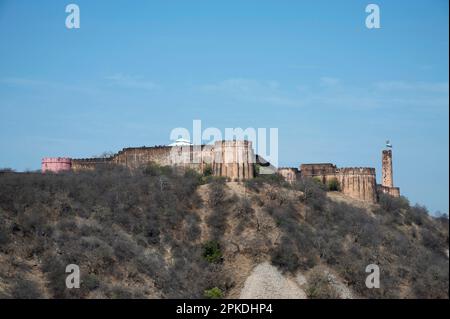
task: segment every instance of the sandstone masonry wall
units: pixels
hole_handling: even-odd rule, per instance
[[[374,168],[340,168],[335,176],[339,182],[340,188],[342,192],[350,197],[374,203],[377,201],[376,184],[376,176]]]
[[[299,174],[299,170],[297,168],[293,168],[283,167],[284,168],[279,168],[277,171],[286,181],[290,183],[295,183],[293,182],[297,181],[297,175]]]
[[[110,158],[86,158],[82,159],[72,159],[72,167],[71,167],[73,171],[89,170],[93,170],[101,166],[108,165],[112,164],[112,159]]]
[[[125,148],[109,158],[99,158],[77,159],[72,159],[72,168],[74,171],[95,169],[101,165],[121,165],[131,169],[135,169],[143,165],[150,163],[155,163],[162,166],[171,166],[177,169],[184,170],[189,168],[201,173],[209,166],[212,169],[215,176],[220,176],[227,177],[234,180],[242,180],[254,177],[254,168],[255,156],[253,151],[251,142],[247,141],[220,141],[212,145],[164,146],[129,148]]]
[[[398,187],[388,187],[378,184],[377,186],[377,190],[378,194],[382,193],[390,195],[394,197],[400,197],[400,188]]]
[[[71,158],[64,157],[60,157],[52,158],[47,157],[42,159],[41,166],[41,172],[44,172],[49,171],[57,173],[63,171],[67,171],[71,169]]]
[[[332,175],[336,173],[337,169],[336,165],[329,163],[318,163],[316,164],[301,164],[300,169],[302,176],[311,177],[315,177],[322,178],[327,175]],[[323,182],[325,182],[324,179]]]
[[[301,166],[300,173],[301,177],[312,178],[317,178],[321,180],[321,182],[326,183],[334,179],[338,180],[341,192],[350,197],[357,199],[375,203],[377,199],[376,177],[374,168],[338,168],[334,165],[330,163],[326,163],[322,164],[302,164]]]
[[[219,141],[214,143],[214,156],[213,169],[214,175],[219,176],[227,177],[234,180],[242,180],[252,178],[254,177],[254,164],[256,160],[252,147],[252,143],[249,141]]]
[[[295,168],[279,168],[278,170],[263,159],[254,154],[251,141],[218,141],[211,145],[162,146],[125,148],[116,154],[108,158],[71,159],[67,158],[44,158],[42,162],[42,171],[49,170],[57,171],[71,169],[75,171],[84,170],[92,170],[103,165],[121,165],[131,169],[135,169],[146,164],[153,163],[163,166],[171,166],[178,170],[192,169],[202,174],[207,167],[212,169],[213,175],[226,177],[232,180],[243,180],[255,177],[254,167],[255,162],[272,173],[277,172],[284,177],[286,181],[293,183],[300,178],[318,178],[322,183],[327,183],[334,179],[338,180],[341,192],[353,198],[370,202],[377,202],[377,194],[384,193],[397,197],[401,195],[399,188],[393,186],[392,150],[382,150],[382,184],[377,186],[376,181],[375,169],[364,167],[338,168],[331,163],[302,164],[299,170]]]

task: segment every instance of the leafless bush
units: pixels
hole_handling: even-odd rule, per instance
[[[225,198],[225,183],[224,179],[215,179],[210,185],[208,195],[208,202],[211,207],[216,207],[220,205],[224,202]]]
[[[312,299],[336,299],[340,297],[337,291],[331,283],[327,275],[324,271],[319,269],[315,269],[310,275],[308,279],[308,284],[306,290],[307,296]]]
[[[20,277],[15,279],[15,282],[11,290],[11,295],[13,298],[20,299],[38,299],[43,297],[42,292],[39,287],[35,282],[28,280],[27,280]]]

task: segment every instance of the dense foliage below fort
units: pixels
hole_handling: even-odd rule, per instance
[[[164,167],[149,166],[141,170],[130,171],[117,168],[78,173],[50,174],[8,172],[0,175],[0,298],[199,298],[236,297],[250,268],[266,260],[285,274],[306,273],[320,266],[329,267],[360,298],[448,298],[449,270],[448,247],[448,217],[430,217],[425,207],[410,205],[404,197],[396,198],[382,196],[378,205],[363,206],[358,203],[333,199],[323,186],[312,180],[300,181],[292,185],[285,183],[279,176],[259,177],[243,183],[228,183],[224,180],[189,172],[179,175]],[[315,271],[308,279],[307,295],[311,298],[332,298],[340,295]],[[65,285],[65,266],[76,263],[81,269],[81,289],[67,289]],[[367,264],[378,264],[381,271],[381,288],[369,290],[365,284]]]

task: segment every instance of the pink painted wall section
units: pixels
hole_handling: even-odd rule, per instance
[[[45,172],[48,171],[56,173],[63,171],[66,171],[71,170],[71,166],[72,162],[71,158],[62,157],[59,157],[55,158],[44,158],[42,159],[41,172]]]

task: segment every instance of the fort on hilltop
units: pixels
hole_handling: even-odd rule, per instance
[[[301,178],[312,178],[317,179],[325,184],[335,183],[338,190],[349,197],[374,203],[377,202],[379,193],[384,193],[396,197],[400,197],[400,189],[393,186],[392,150],[382,150],[382,183],[377,185],[375,168],[367,167],[352,167],[338,168],[335,164],[329,163],[301,164],[299,169],[295,168],[279,168],[278,173],[284,177],[287,181],[292,183]]]
[[[226,177],[235,180],[246,180],[254,177],[254,165],[256,161],[256,157],[253,150],[251,141],[218,141],[211,145],[193,145],[182,143],[169,146],[140,147],[126,148],[111,156],[106,158],[70,159],[70,165],[63,166],[67,170],[79,171],[82,170],[92,170],[100,166],[109,165],[120,165],[131,169],[135,169],[142,166],[150,163],[154,163],[163,166],[172,166],[179,170],[192,169],[200,173],[204,173],[206,169],[210,169],[213,175]],[[60,172],[62,165],[62,158],[44,158],[42,161],[42,172],[49,171]],[[67,158],[64,158],[64,163],[66,163]]]
[[[125,148],[112,156],[104,158],[71,159],[66,157],[50,158],[42,158],[42,172],[52,171],[50,172],[93,170],[100,166],[111,165],[118,165],[134,169],[150,163],[154,163],[163,166],[171,166],[179,170],[191,169],[203,174],[208,169],[212,175],[226,177],[232,180],[240,181],[255,178],[255,169],[256,163],[265,166],[269,164],[262,158],[255,154],[250,141],[218,141],[211,145],[192,145],[184,140],[179,143],[174,143],[167,146],[141,147]],[[377,185],[375,168],[367,167],[349,167],[339,168],[330,163],[301,164],[299,168],[285,167],[274,170],[290,183],[302,178],[311,178],[316,179],[325,184],[331,185],[344,194],[352,198],[373,203],[377,202],[379,194],[384,193],[396,197],[400,197],[400,189],[393,184],[392,149],[384,149],[382,153],[382,183]]]

